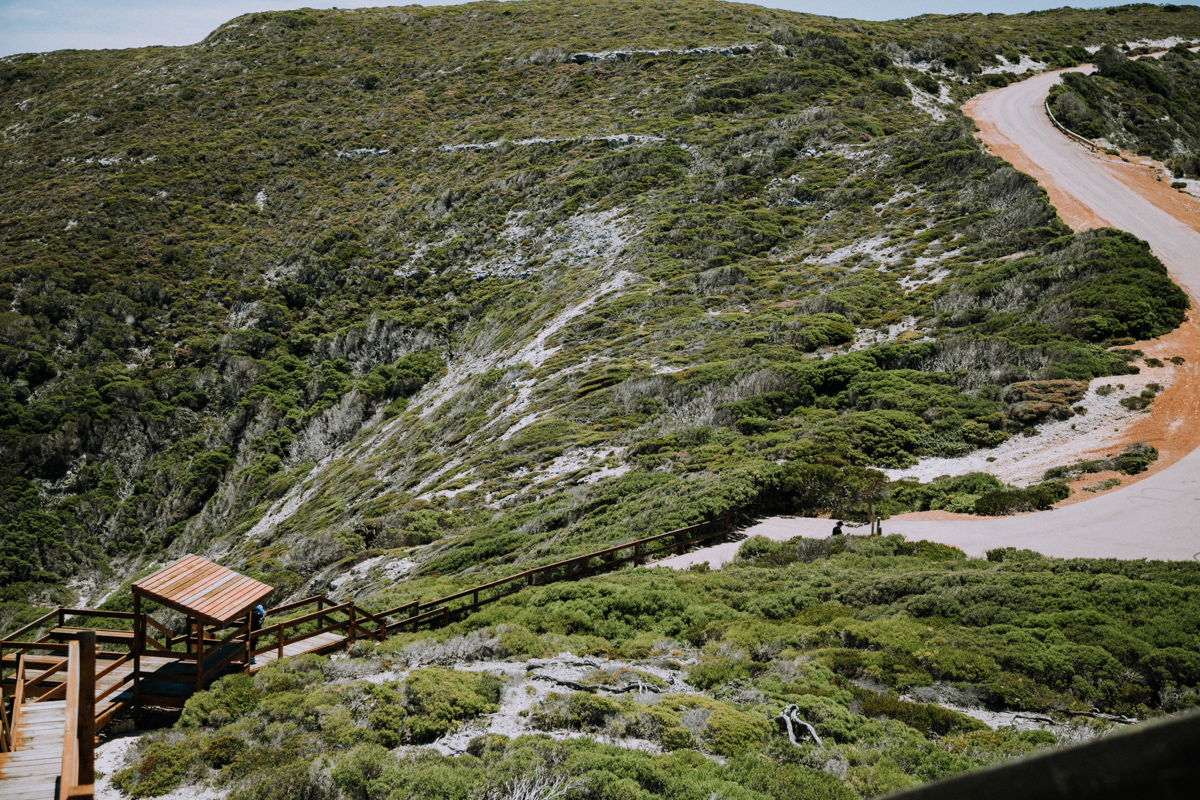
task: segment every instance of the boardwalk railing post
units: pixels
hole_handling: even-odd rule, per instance
[[[141,705],[140,684],[141,650],[147,649],[145,639],[147,635],[145,617],[141,610],[141,595],[134,591],[134,628],[135,634],[132,647],[133,659],[133,685],[135,720],[135,724],[140,724]]]
[[[205,644],[206,633],[204,623],[201,618],[195,617],[196,643],[197,647],[196,654],[196,672],[195,691],[198,693],[203,690],[204,678]]]
[[[78,785],[85,787],[94,784],[94,758],[96,730],[95,704],[96,694],[96,631],[84,631],[79,634],[80,648],[80,684],[79,715],[79,762]]]
[[[353,646],[355,642],[355,626],[356,616],[355,612],[356,608],[351,602],[348,612],[349,616],[348,629],[348,646]]]
[[[284,627],[283,623],[280,623],[276,626],[277,630],[277,647],[278,659],[282,660],[284,656]]]
[[[68,643],[68,662],[66,686],[64,735],[60,766],[60,778],[58,798],[62,800],[68,797],[70,789],[78,784],[79,754],[78,749],[79,745],[80,697],[80,641],[74,640]]]
[[[634,562],[635,566],[640,566],[643,564],[642,545],[640,541],[634,542]]]

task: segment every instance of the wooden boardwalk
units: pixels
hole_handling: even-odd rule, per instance
[[[3,800],[53,800],[58,797],[57,786],[63,762],[66,701],[44,701],[22,704],[19,721],[14,736],[14,751],[0,754],[0,780]]]
[[[325,632],[304,640],[286,645],[283,649],[283,656],[287,658],[308,653],[325,653],[342,649],[348,637],[332,632]],[[273,649],[258,653],[250,667],[250,672],[253,674],[268,664],[278,660],[279,655],[277,649]]]

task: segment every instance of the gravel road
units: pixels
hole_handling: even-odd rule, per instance
[[[1105,225],[1126,230],[1149,242],[1174,279],[1195,299],[1200,297],[1200,204],[1158,180],[1152,166],[1094,153],[1055,130],[1042,107],[1051,86],[1060,81],[1061,71],[1042,74],[975,98],[963,109],[976,121],[989,148],[1045,185],[1064,220],[1076,230]],[[988,549],[1003,547],[1027,548],[1049,556],[1179,560],[1200,559],[1200,450],[1194,450],[1168,468],[1134,484],[1091,499],[1046,512],[1004,518],[939,520],[894,518],[885,522],[883,532],[955,545],[973,556],[983,556]],[[799,518],[770,518],[743,532],[781,540],[797,536],[828,536],[831,521]],[[732,559],[738,545],[734,542],[655,563],[680,569],[705,560],[714,568]],[[1188,354],[1188,362],[1200,359],[1200,354]]]

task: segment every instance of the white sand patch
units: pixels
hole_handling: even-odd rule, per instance
[[[873,329],[862,329],[857,332],[855,339],[845,351],[852,352],[872,347],[896,340],[902,334],[917,330],[918,319],[914,317],[906,317],[898,323],[887,326],[885,330]],[[918,341],[933,340],[928,336],[923,336],[919,339],[910,339],[909,341]]]
[[[623,694],[641,702],[653,703],[664,694],[700,694],[685,682],[682,671],[650,664],[600,658],[580,658],[567,652],[554,657],[530,660],[526,663],[493,660],[463,661],[450,665],[456,670],[488,673],[505,680],[499,711],[468,722],[461,727],[431,744],[418,747],[436,750],[445,756],[464,753],[470,740],[480,735],[497,734],[513,738],[526,734],[544,733],[557,740],[593,736],[606,743],[653,753],[661,752],[660,746],[652,741],[565,731],[542,731],[531,726],[529,711],[552,694],[567,695],[577,693],[575,689],[557,684],[555,679],[590,684],[592,675],[599,670],[611,672],[632,669],[657,677],[666,684],[655,692],[648,690]],[[412,668],[379,673],[365,678],[371,682],[402,681]],[[633,683],[637,678],[630,674],[628,680]],[[610,694],[600,690],[601,697]]]
[[[414,487],[413,492],[419,492],[428,487],[436,485],[437,480],[463,463],[463,459],[455,457],[451,459],[436,470],[425,477]],[[430,498],[426,495],[421,495],[425,500]]]
[[[407,578],[408,574],[418,565],[416,561],[406,558],[391,558],[387,556],[380,556],[364,561],[331,580],[328,584],[330,595],[336,599],[347,599],[370,587],[385,584],[394,584]]]
[[[500,441],[508,441],[518,432],[544,417],[546,412],[535,412],[522,417],[512,424],[500,437]],[[527,385],[523,386],[522,389],[531,392],[535,381],[530,381]],[[528,394],[524,398],[520,398],[518,402],[523,399],[526,404],[528,403]]]
[[[621,449],[615,448],[596,449],[588,448],[572,448],[557,457],[541,471],[549,479],[557,479],[600,462],[618,458]],[[612,474],[622,474],[627,471],[629,467],[614,467],[609,469]]]
[[[525,363],[535,371],[560,350],[558,346],[548,346],[547,341],[573,320],[583,314],[602,297],[624,287],[636,277],[632,272],[621,270],[582,300],[553,317],[531,341],[507,358],[501,358],[499,354],[491,353],[484,356],[464,358],[453,364],[437,386],[423,391],[414,399],[413,406],[421,406],[420,417],[427,418],[472,376],[494,368],[514,367]],[[529,394],[522,394],[519,390],[516,406],[509,406],[519,412],[527,406]]]
[[[1168,50],[1178,44],[1183,43],[1191,44],[1192,40],[1173,36],[1160,39],[1144,39],[1126,42],[1124,46],[1130,50],[1144,47],[1163,51]],[[1088,52],[1093,53],[1097,52],[1101,48],[1099,46],[1085,48]]]
[[[632,465],[624,464],[613,467],[603,467],[581,478],[580,482],[587,484],[596,483],[604,479],[609,478],[618,477],[627,473],[632,469]]]
[[[834,264],[868,255],[878,255],[875,251],[879,250],[888,243],[888,237],[881,235],[866,240],[854,242],[836,249],[823,256],[817,257],[811,256],[804,259],[802,263],[821,266]]]
[[[259,307],[258,301],[247,302],[237,301],[227,318],[227,326],[232,330],[243,330],[254,326],[257,320],[255,315]]]
[[[287,521],[300,507],[311,499],[321,487],[320,476],[331,460],[332,455],[323,459],[313,467],[304,480],[300,481],[290,489],[285,494],[244,536],[248,540],[259,538],[273,528]]]
[[[330,589],[335,591],[348,581],[352,581],[364,577],[370,570],[370,569],[383,560],[386,556],[379,556],[365,560],[357,564],[329,582]]]
[[[530,275],[534,269],[527,263],[535,256],[541,256],[545,261],[538,269],[561,265],[578,267],[587,266],[592,262],[609,262],[617,258],[632,240],[634,234],[628,230],[629,220],[620,218],[627,210],[619,208],[603,212],[585,212],[575,215],[548,232],[520,222],[529,212],[510,212],[499,239],[513,248],[510,252],[468,267],[468,273],[477,278],[492,275],[521,278]]]
[[[749,55],[759,48],[766,46],[772,47],[778,52],[786,52],[786,48],[777,45],[758,42],[740,43],[742,44],[706,46],[683,49],[642,49],[576,52],[566,60],[573,63],[581,64],[599,61],[623,61],[635,55],[660,55],[669,54],[692,55],[719,55],[726,56]]]
[[[889,207],[897,204],[907,199],[916,195],[916,191],[902,190],[894,194],[886,200],[872,206],[873,210],[878,213]]]
[[[122,793],[112,785],[112,776],[126,766],[125,759],[139,738],[138,734],[130,734],[116,737],[96,747],[95,758],[96,781],[94,797],[98,800],[128,800],[128,796]],[[157,796],[162,800],[218,800],[227,796],[228,791],[202,785],[185,785],[165,794]]]
[[[1028,437],[1018,434],[994,448],[981,449],[965,456],[953,458],[925,458],[915,467],[882,470],[890,479],[913,478],[926,482],[943,475],[962,475],[972,472],[987,472],[1007,483],[1024,486],[1040,482],[1045,471],[1051,467],[1071,464],[1093,451],[1110,447],[1100,455],[1117,455],[1120,446],[1114,444],[1131,421],[1145,412],[1131,411],[1120,405],[1120,399],[1138,394],[1151,382],[1168,387],[1174,377],[1174,369],[1169,365],[1163,368],[1142,370],[1141,374],[1118,376],[1095,380],[1079,404],[1087,409],[1087,413],[1064,420],[1044,423],[1037,428],[1039,435]],[[1105,384],[1115,387],[1121,384],[1125,386],[1106,396],[1099,395],[1096,390]]]
[[[483,433],[488,432],[496,425],[508,425],[500,437],[500,441],[507,441],[521,430],[543,418],[549,412],[545,411],[525,413],[530,407],[534,390],[538,383],[537,377],[527,377],[514,382],[513,387],[516,392],[499,401],[489,410],[488,415],[494,422],[486,426],[477,433],[468,438],[468,443]],[[600,359],[590,357],[558,373],[559,377],[565,376],[588,369]]]
[[[387,149],[369,148],[356,148],[356,149],[345,151],[336,151],[336,158],[343,160],[349,160],[360,157],[372,155],[388,155],[391,151]]]
[[[545,138],[539,137],[520,140],[508,140],[504,139],[478,143],[443,144],[438,147],[440,151],[449,153],[462,151],[477,152],[496,149],[506,144],[510,146],[523,147],[534,145],[573,142],[591,143],[596,142],[605,142],[617,149],[630,146],[661,143],[667,141],[664,137],[640,134],[618,133],[605,135],[568,138]]]
[[[905,83],[908,87],[912,95],[911,103],[920,110],[930,115],[934,121],[941,122],[946,119],[946,114],[939,106],[939,99],[928,93],[914,86],[911,82],[906,80]]]
[[[912,291],[921,286],[937,284],[949,276],[951,270],[945,269],[937,269],[930,271],[918,271],[914,274],[911,274],[900,279],[898,283],[905,289],[906,293]]]
[[[1023,74],[1027,72],[1041,72],[1046,68],[1046,64],[1031,58],[1023,54],[1016,63],[1010,62],[1003,56],[997,56],[1001,64],[981,69],[981,74],[997,74],[1002,73]]]
[[[394,270],[393,274],[399,277],[410,277],[416,274],[418,267],[418,262],[429,250],[443,246],[457,238],[458,233],[457,229],[452,229],[440,241],[431,243],[422,241],[416,245],[407,262]]]

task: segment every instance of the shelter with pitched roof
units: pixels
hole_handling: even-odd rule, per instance
[[[213,679],[232,669],[246,669],[253,657],[251,611],[273,591],[272,587],[196,555],[189,554],[136,582],[132,587],[134,598],[135,640],[140,642],[146,640],[145,617],[142,613],[142,601],[148,600],[183,613],[188,621],[186,660],[194,662],[194,669],[180,669],[178,677],[194,680],[194,691],[200,691]],[[181,682],[159,672],[143,686],[140,676],[133,690],[141,706],[179,694],[168,684]],[[155,654],[138,646],[134,651],[134,675],[141,676],[140,658]]]

